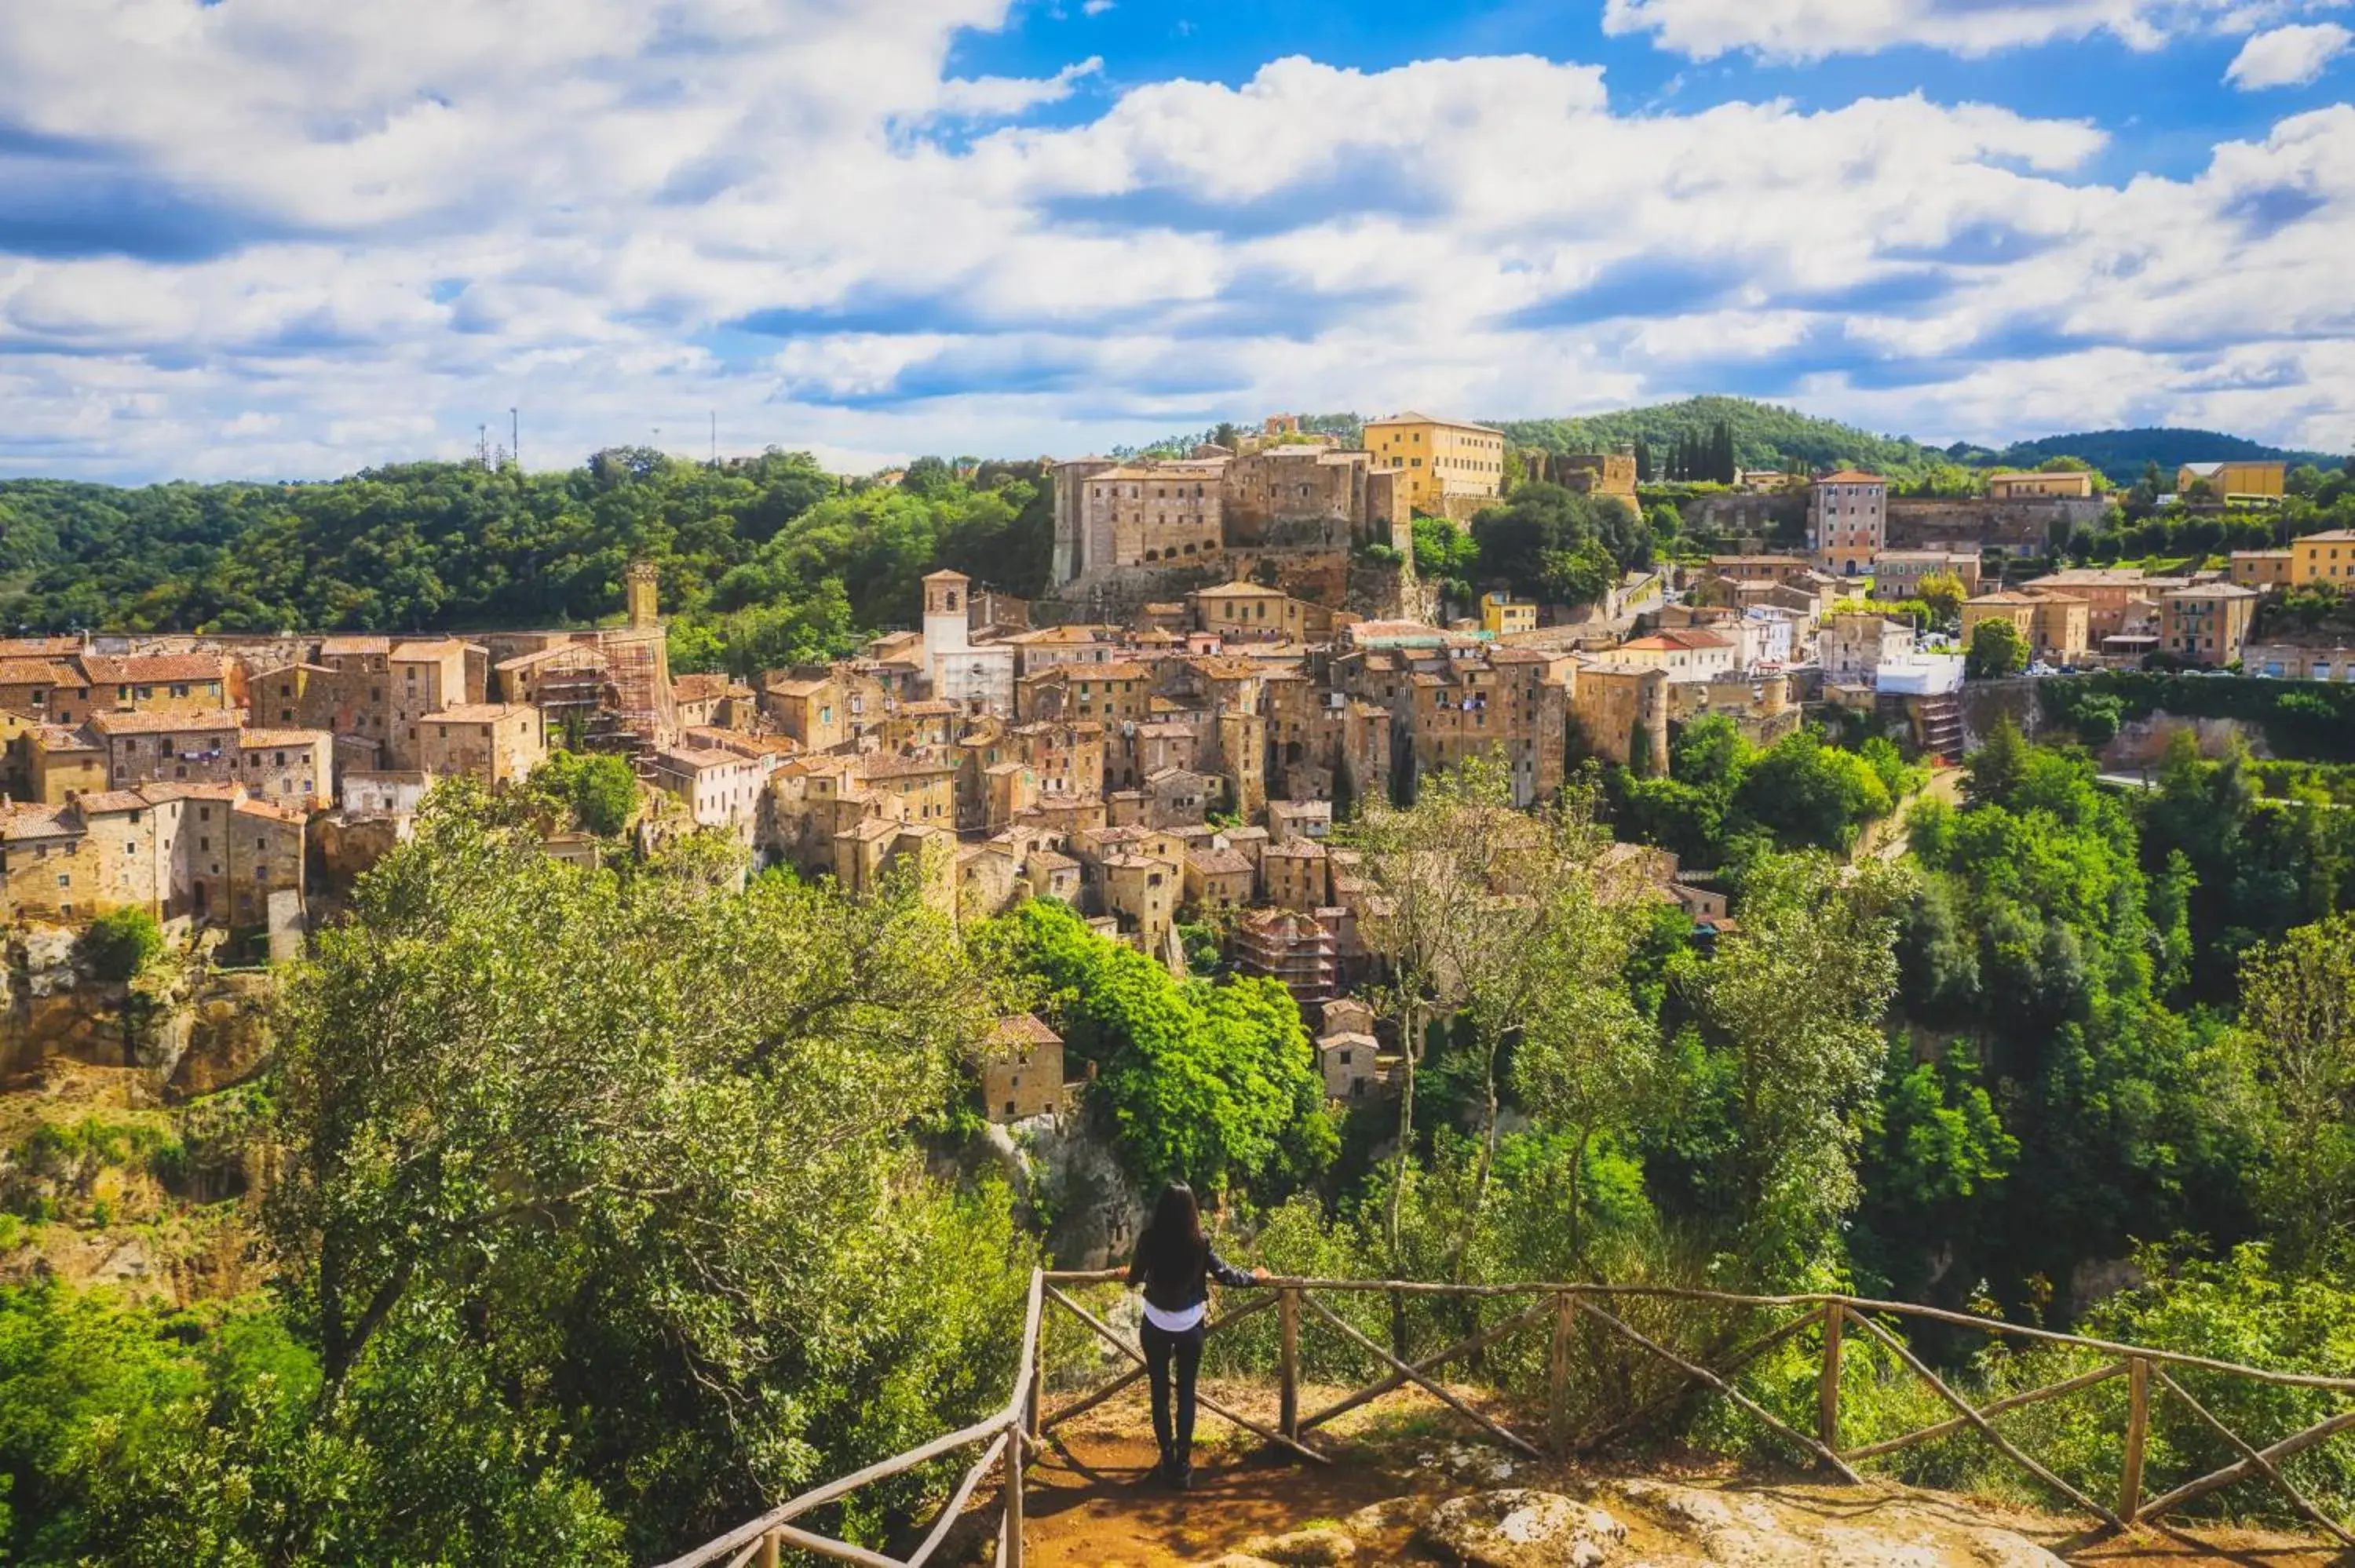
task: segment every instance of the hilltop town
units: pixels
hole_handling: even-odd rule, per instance
[[[1360,856],[1330,837],[1358,800],[1412,799],[1421,779],[1483,756],[1505,768],[1517,804],[1543,802],[1589,763],[1654,778],[1670,770],[1672,727],[1715,716],[1763,749],[1817,715],[1849,716],[1934,763],[1962,753],[1965,677],[2175,662],[2345,680],[2355,653],[2254,634],[2266,598],[2355,577],[2355,536],[2334,530],[2169,569],[2065,564],[2004,582],[2005,560],[2101,514],[2095,476],[2081,468],[1992,474],[1977,501],[1909,499],[1874,473],[1750,471],[1688,503],[1687,534],[1738,547],[1625,570],[1590,602],[1566,606],[1492,589],[1454,618],[1415,567],[1413,518],[1463,531],[1506,493],[1508,469],[1636,514],[1637,455],[1517,453],[1490,428],[1412,413],[1367,423],[1355,447],[1274,416],[1260,430],[1178,454],[1052,464],[1053,565],[1046,593],[1027,600],[947,568],[923,576],[921,626],[873,638],[852,657],[733,677],[672,672],[655,570],[632,567],[618,625],[422,636],[94,634],[12,640],[0,649],[8,803],[0,816],[0,888],[9,919],[79,929],[107,911],[135,906],[183,934],[215,927],[240,951],[284,959],[407,827],[437,779],[462,776],[496,793],[523,783],[554,750],[620,757],[640,789],[630,829],[642,849],[696,828],[730,837],[756,865],[783,865],[861,895],[900,874],[962,922],[991,918],[1034,896],[1064,900],[1103,932],[1183,974],[1189,933],[1241,970],[1281,979],[1317,1028],[1325,1082],[1337,1099],[1379,1094],[1389,1076],[1363,1007],[1346,999],[1369,971]],[[1682,907],[1704,935],[1726,917],[1726,895],[1668,849],[1625,845],[1650,897]],[[2240,462],[2182,471],[2178,486],[2238,507],[2279,502],[2282,465]],[[1042,1061],[1014,1093],[993,1069],[983,1097],[995,1117],[1016,1120],[1059,1105],[1060,1075]],[[553,823],[547,853],[593,863],[597,837]]]

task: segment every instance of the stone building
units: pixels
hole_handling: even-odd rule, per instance
[[[1316,841],[1302,839],[1281,844],[1270,842],[1260,855],[1259,869],[1263,895],[1270,905],[1308,914],[1331,903],[1327,847]]]
[[[150,783],[134,789],[98,791],[61,807],[20,805],[0,808],[0,916],[79,926],[112,908],[141,907],[163,920],[185,917],[257,928],[300,923],[304,885],[304,814],[246,798],[234,784]]]
[[[328,731],[309,729],[244,728],[236,736],[239,758],[236,779],[252,797],[301,810],[324,810],[333,802],[333,736]]]
[[[1214,840],[1210,844],[1191,846],[1187,852],[1183,883],[1185,905],[1195,907],[1243,906],[1252,902],[1256,880],[1255,868],[1250,855]]]
[[[547,755],[546,736],[538,710],[521,704],[471,704],[425,710],[411,723],[402,720],[417,769],[439,776],[465,776],[496,789],[524,779]]]
[[[231,705],[241,694],[230,691],[231,664],[218,653],[195,653],[113,656],[85,654],[79,658],[91,693],[90,701],[96,711],[211,713]]]
[[[1242,972],[1279,980],[1303,1008],[1336,994],[1338,962],[1336,936],[1315,914],[1285,909],[1260,909],[1245,915],[1236,925],[1232,943],[1237,966]]]
[[[1577,454],[1556,457],[1548,461],[1548,477],[1564,487],[1594,499],[1617,500],[1634,517],[1642,515],[1636,491],[1636,462],[1632,450],[1605,454]]]
[[[429,715],[443,714],[480,700],[467,692],[465,646],[453,637],[398,642],[389,650],[386,680],[385,752],[395,768],[425,768],[430,771],[456,771],[431,767],[419,728]]]
[[[27,715],[53,725],[69,726],[85,721],[92,713],[92,685],[78,662],[52,658],[12,659],[0,660],[0,710]]]
[[[1869,572],[1873,559],[1887,548],[1888,499],[1886,480],[1855,470],[1843,470],[1817,479],[1809,490],[1806,525],[1806,545],[1816,564],[1835,576],[1851,577]]]
[[[1605,660],[1582,664],[1576,671],[1570,705],[1590,753],[1647,776],[1664,775],[1668,769],[1668,674],[1657,667]]]
[[[44,805],[61,806],[79,795],[110,789],[108,749],[88,728],[52,725],[31,726],[16,743],[22,758],[20,771],[27,782],[29,800]]]
[[[1327,1096],[1331,1100],[1352,1101],[1369,1097],[1378,1084],[1378,1043],[1374,1035],[1360,1031],[1321,1033],[1315,1042]]]
[[[262,801],[242,799],[230,805],[224,826],[229,846],[227,879],[229,924],[234,927],[265,927],[272,923],[272,899],[290,893],[299,901],[303,885],[306,816],[302,812]]]
[[[88,726],[106,750],[108,788],[119,790],[149,782],[236,782],[239,777],[240,715],[232,710],[160,709],[143,711],[113,711],[98,714]]]
[[[999,1020],[980,1063],[981,1090],[986,1115],[995,1123],[1012,1123],[1060,1109],[1064,1079],[1064,1042],[1055,1031],[1033,1015],[1019,1014]]]

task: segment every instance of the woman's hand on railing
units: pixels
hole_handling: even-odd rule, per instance
[[[1254,1281],[1264,1281],[1272,1277],[1269,1270],[1264,1266],[1254,1266],[1251,1274]]]

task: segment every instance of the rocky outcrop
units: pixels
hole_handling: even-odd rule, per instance
[[[1857,1489],[1809,1484],[1767,1485],[1628,1478],[1593,1480],[1553,1473],[1546,1488],[1508,1487],[1450,1494],[1420,1491],[1359,1509],[1339,1523],[1248,1540],[1213,1568],[1335,1568],[1416,1559],[1492,1568],[2059,1568],[2062,1560],[1979,1507],[1961,1499],[1892,1487]],[[1449,1467],[1430,1461],[1418,1467],[1427,1477],[1450,1474]]]
[[[54,1061],[143,1071],[157,1091],[186,1097],[205,1094],[252,1075],[267,1054],[267,1002],[275,984],[267,970],[222,970],[212,964],[218,933],[206,932],[192,948],[176,945],[130,984],[99,978],[86,969],[76,930],[27,924],[11,928],[0,939],[0,1086],[29,1081]]]
[[[1889,1489],[1862,1494],[1804,1488],[1713,1489],[1637,1478],[1607,1482],[1601,1488],[1646,1547],[1640,1558],[1654,1564],[1740,1564],[1768,1568],[2062,1568],[2062,1561],[2024,1536],[1988,1521],[1981,1512],[1937,1496]]]
[[[1450,1499],[1435,1508],[1423,1526],[1423,1535],[1437,1551],[1473,1568],[1602,1568],[1612,1549],[1626,1540],[1626,1528],[1606,1511],[1555,1492],[1517,1488],[1479,1493]]]

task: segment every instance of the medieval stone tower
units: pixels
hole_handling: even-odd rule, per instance
[[[630,564],[624,573],[626,619],[628,627],[634,630],[648,630],[659,625],[657,569],[651,562],[640,561]]]

